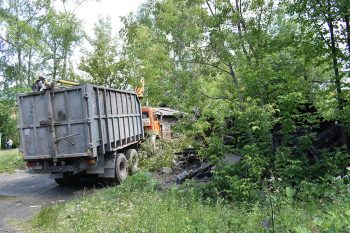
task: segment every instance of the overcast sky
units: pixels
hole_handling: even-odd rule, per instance
[[[120,18],[122,16],[127,16],[131,12],[135,12],[141,4],[145,2],[145,0],[92,0],[88,0],[76,8],[76,6],[70,5],[68,3],[67,7],[70,11],[75,9],[75,15],[82,20],[84,29],[88,33],[89,37],[93,35],[93,30],[94,24],[98,22],[99,17],[110,17],[112,22],[114,33],[118,32],[122,25]],[[55,4],[56,9],[63,10],[62,1],[56,1]]]

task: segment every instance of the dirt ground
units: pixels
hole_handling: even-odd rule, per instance
[[[31,174],[23,171],[19,171],[13,174],[0,173],[0,232],[3,233],[23,232],[13,225],[18,225],[17,223],[31,219],[36,214],[44,207],[51,204],[68,200],[87,192],[91,192],[93,189],[90,184],[82,185],[71,187],[59,187],[50,176],[45,174]]]

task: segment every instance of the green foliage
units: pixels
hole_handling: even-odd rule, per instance
[[[111,87],[119,88],[123,87],[126,83],[126,77],[121,77],[120,70],[122,63],[118,63],[117,58],[118,55],[117,50],[117,43],[115,38],[113,37],[112,32],[111,20],[109,18],[105,19],[101,18],[95,26],[94,31],[94,38],[89,40],[92,46],[93,51],[85,51],[83,57],[79,66],[79,69],[85,72],[89,75],[88,79],[93,83],[100,85]]]
[[[51,1],[46,0],[28,1],[18,0],[20,1],[5,0],[0,7],[0,11],[1,25],[4,29],[0,39],[2,48],[0,70],[1,74],[4,78],[1,89],[15,85],[21,87],[30,87],[33,81],[39,75],[45,75],[48,79],[66,78],[68,69],[71,64],[69,60],[72,55],[73,48],[79,43],[82,36],[80,28],[80,21],[76,18],[74,14],[66,10],[63,14],[55,11]]]
[[[342,80],[348,72],[342,69],[345,63],[349,68],[350,39],[349,21],[348,10],[349,1],[334,1],[330,0],[316,1],[295,0],[291,1],[285,1],[290,14],[296,14],[302,23],[302,28],[311,28],[314,32],[314,38],[316,38],[322,42],[323,53],[322,55],[324,64],[326,64],[328,70],[332,70],[334,76],[328,81],[334,85],[334,87],[329,87],[335,94],[338,109],[341,110],[345,107],[345,100],[342,92],[343,84]]]
[[[0,173],[4,173],[4,172],[8,173],[12,173],[16,170],[22,170],[25,168],[25,164],[22,157],[16,148],[11,150],[1,150],[0,153]]]
[[[276,153],[276,157],[274,162],[274,166],[276,170],[276,177],[280,178],[281,180],[287,184],[292,184],[299,183],[303,180],[304,180],[306,171],[304,170],[306,167],[300,159],[296,158],[291,155],[291,151],[287,148],[286,149],[280,148]]]
[[[157,170],[163,167],[173,167],[175,158],[173,153],[181,152],[183,148],[187,148],[189,146],[188,142],[188,138],[182,136],[171,140],[156,140],[154,145],[150,138],[149,138],[141,144],[141,147],[139,152],[140,158],[140,167],[146,170],[153,171]]]
[[[246,107],[243,111],[236,113],[236,120],[234,126],[235,132],[239,132],[241,135],[238,139],[236,146],[238,148],[244,148],[247,143],[255,143],[262,150],[269,150],[272,145],[272,137],[271,132],[273,125],[274,121],[273,117],[272,117],[276,110],[270,105],[266,105],[261,108],[252,103]]]
[[[27,1],[21,0],[5,0],[0,2],[0,26],[2,30],[0,37],[0,120],[0,133],[4,133],[3,140],[10,138],[14,141],[14,145],[18,146],[19,142],[18,133],[16,127],[17,122],[16,115],[15,98],[17,94],[29,91],[33,81],[38,78],[39,75],[49,79],[64,78],[68,77],[68,71],[71,66],[70,60],[74,48],[79,43],[82,36],[80,21],[71,12],[58,13],[53,8],[52,1],[46,0]]]
[[[217,166],[214,187],[221,193],[232,199],[255,199],[266,178],[280,179],[281,186],[298,190],[303,181],[313,182],[319,178],[334,177],[344,174],[348,154],[329,149],[321,150],[315,146],[321,121],[339,119],[347,126],[348,108],[344,105],[342,110],[337,109],[340,103],[338,85],[333,86],[336,74],[327,68],[331,64],[330,47],[325,49],[326,41],[319,35],[327,35],[331,31],[321,25],[316,29],[312,18],[326,26],[327,14],[333,17],[333,25],[343,20],[342,15],[344,2],[329,1],[332,9],[342,9],[338,12],[328,9],[326,2],[318,9],[315,1],[285,1],[278,3],[271,1],[240,1],[236,4],[229,1],[184,1],[167,0],[159,2],[149,1],[139,9],[138,14],[125,18],[122,36],[127,41],[123,49],[123,58],[132,70],[131,77],[138,79],[143,76],[146,81],[146,95],[152,104],[164,103],[173,105],[187,112],[194,112],[194,118],[188,117],[181,127],[194,140],[191,144],[202,149],[199,154],[218,164],[221,158],[228,154],[242,155],[242,159],[239,164],[227,166]],[[230,145],[225,145],[223,139],[227,135],[233,138]],[[348,34],[341,35],[336,31],[336,42]],[[293,12],[302,17],[302,21],[290,14]],[[337,54],[337,59],[344,53],[343,49]],[[325,15],[315,14],[322,11]],[[321,32],[317,31],[321,27]]]
[[[43,211],[35,218],[34,223],[37,230],[56,232],[79,232],[83,231],[106,232],[136,232],[140,231],[147,232],[211,232],[216,231],[225,232],[229,232],[235,223],[231,222],[234,218],[235,212],[219,203],[215,206],[209,206],[199,201],[195,191],[191,188],[178,191],[174,189],[162,193],[155,191],[152,179],[140,173],[132,177],[125,183],[117,187],[100,191],[99,194],[84,196],[60,207],[54,206]],[[258,224],[258,220],[256,217],[250,224]],[[53,218],[48,218],[44,213],[48,213]],[[111,217],[115,221],[109,221]]]
[[[18,146],[19,144],[19,139],[17,127],[17,121],[16,112],[14,106],[12,105],[12,101],[0,101],[0,133],[2,133],[1,144],[1,149],[5,148],[5,145],[6,139],[12,139],[13,143],[14,143],[13,146]]]
[[[324,232],[330,233],[333,232],[345,232],[350,229],[349,228],[350,210],[350,209],[345,207],[346,208],[340,206],[341,210],[328,210],[324,219],[317,219],[316,224],[322,229],[324,229]]]
[[[256,145],[247,145],[239,152],[242,152],[242,157],[241,161],[237,164],[231,164],[219,163],[218,168],[215,173],[213,184],[217,189],[221,193],[227,198],[233,200],[241,200],[245,201],[254,200],[258,199],[258,188],[260,184],[260,180],[266,176],[269,166],[268,160],[264,158],[261,152]]]
[[[58,216],[59,212],[65,207],[62,205],[53,205],[42,209],[38,217],[34,218],[33,222],[33,226],[35,226],[30,230],[34,232],[33,228],[38,227],[38,230],[51,229],[49,228],[57,229],[58,225],[59,227]],[[47,232],[51,232],[53,231],[48,230]]]
[[[50,9],[45,17],[46,22],[43,26],[44,32],[42,36],[43,41],[46,47],[42,52],[42,56],[45,62],[44,64],[46,69],[50,71],[49,76],[52,80],[61,79],[66,79],[68,71],[69,64],[69,58],[71,57],[74,47],[79,43],[82,38],[83,34],[82,30],[80,29],[81,23],[74,14],[66,13],[59,13],[52,9]]]
[[[345,196],[334,198],[334,202],[296,202],[283,192],[273,191],[266,191],[264,202],[247,204],[241,203],[230,204],[221,199],[203,199],[203,192],[196,188],[190,183],[161,192],[156,191],[157,182],[147,174],[141,172],[131,177],[121,185],[97,191],[92,194],[86,194],[81,197],[63,204],[52,205],[42,210],[33,220],[34,227],[32,232],[157,232],[265,232],[269,231],[282,232],[328,232],[334,228],[338,232],[344,232],[349,226],[349,198]],[[207,190],[209,186],[204,186],[202,190]]]

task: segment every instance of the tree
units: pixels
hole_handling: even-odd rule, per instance
[[[58,77],[65,79],[67,74],[67,68],[68,60],[72,53],[75,47],[80,41],[82,37],[81,25],[79,20],[73,15],[68,13],[57,13],[52,9],[48,12],[47,19],[46,17],[47,22],[44,27],[44,41],[45,45],[43,49],[43,64],[45,64],[49,76],[55,81]]]
[[[109,18],[103,19],[101,18],[95,26],[94,31],[94,38],[89,40],[92,47],[92,51],[84,50],[84,55],[79,65],[79,69],[85,72],[89,75],[92,80],[91,81],[99,85],[105,85],[105,86],[121,88],[126,83],[124,77],[120,77],[119,72],[119,66],[117,58],[118,54],[117,49],[117,43],[115,39],[112,34],[111,22]]]
[[[310,26],[316,31],[316,35],[324,42],[324,56],[328,58],[329,64],[334,73],[334,78],[330,80],[335,84],[337,96],[338,106],[340,110],[344,108],[344,100],[342,96],[342,86],[343,84],[342,79],[345,74],[342,70],[344,63],[349,61],[349,36],[348,17],[349,13],[348,7],[350,3],[348,0],[342,1],[325,0],[319,1],[312,1],[297,0],[288,2],[292,13],[296,13],[303,21],[305,27]],[[347,52],[345,48],[347,48]]]
[[[31,79],[33,70],[33,55],[38,46],[38,42],[40,39],[40,32],[42,25],[42,19],[45,15],[49,7],[50,2],[46,0],[30,1],[12,0],[5,1],[0,10],[0,17],[2,20],[2,26],[6,29],[4,34],[0,35],[0,39],[5,45],[5,51],[7,59],[7,62],[4,75],[7,75],[8,80],[14,81],[17,85],[24,86],[26,81],[27,84],[31,83]]]
[[[336,119],[341,121],[343,140],[344,145],[347,145],[348,151],[350,151],[350,145],[347,139],[346,124],[348,124],[349,111],[346,111],[346,97],[343,92],[344,83],[343,79],[348,72],[350,76],[350,72],[343,68],[347,66],[349,67],[350,58],[349,35],[349,7],[350,1],[346,0],[342,1],[325,0],[319,1],[312,1],[297,0],[286,3],[290,8],[292,14],[297,14],[303,22],[303,27],[311,27],[316,31],[315,36],[319,38],[323,41],[323,46],[324,50],[322,55],[325,59],[324,60],[329,68],[333,70],[333,75],[327,82],[334,84],[337,103],[337,112],[334,117]],[[328,85],[330,90],[333,91],[333,86]]]
[[[145,98],[150,100],[151,105],[165,104],[175,106],[188,113],[194,109],[197,120],[184,125],[187,134],[192,135],[199,147],[205,147],[201,154],[215,159],[228,153],[240,154],[243,158],[239,165],[219,169],[218,182],[224,192],[232,193],[232,189],[243,185],[260,187],[262,178],[278,173],[289,181],[299,183],[303,176],[312,179],[317,175],[326,176],[327,171],[320,171],[316,166],[328,166],[320,158],[325,155],[319,148],[315,148],[314,139],[321,121],[326,117],[333,120],[339,118],[339,112],[331,117],[326,108],[332,110],[334,95],[330,94],[325,98],[323,94],[329,90],[331,82],[335,86],[342,83],[341,79],[337,81],[334,67],[338,67],[339,79],[343,74],[339,66],[347,61],[344,51],[340,52],[340,40],[346,46],[347,30],[334,30],[337,65],[333,64],[332,43],[328,48],[324,46],[324,40],[316,30],[325,27],[342,25],[346,28],[347,11],[343,1],[339,1],[337,9],[342,9],[340,16],[336,16],[334,7],[327,8],[329,15],[318,28],[311,25],[311,21],[301,20],[286,13],[290,5],[282,2],[270,1],[227,0],[221,1],[204,0],[188,1],[171,0],[157,1],[150,0],[143,5],[137,14],[124,18],[124,28],[121,35],[125,43],[122,48],[122,59],[128,67],[129,73],[125,72],[129,80],[144,78],[146,85]],[[224,145],[224,134],[234,139],[232,145]],[[340,171],[344,174],[345,167],[338,162],[338,170],[333,170],[332,175]],[[326,40],[331,41],[331,34],[324,34]],[[310,166],[315,170],[309,174],[305,173]],[[327,148],[330,157],[334,156],[331,148]],[[288,175],[285,171],[286,167],[293,169]],[[336,23],[335,19],[341,19],[343,23]],[[308,5],[308,1],[300,1]],[[339,97],[336,102],[341,103]]]

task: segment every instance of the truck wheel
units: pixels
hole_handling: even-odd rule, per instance
[[[138,165],[139,159],[138,152],[134,149],[128,149],[125,154],[128,161],[128,168],[130,172],[133,172],[138,170]]]
[[[115,178],[118,183],[122,183],[127,177],[127,160],[124,154],[120,153],[118,153],[116,158],[115,171]]]

